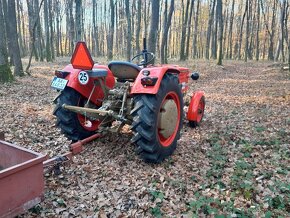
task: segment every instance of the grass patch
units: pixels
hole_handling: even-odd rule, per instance
[[[255,168],[255,164],[249,163],[243,159],[241,158],[235,162],[234,170],[233,174],[231,178],[231,185],[232,189],[236,191],[237,194],[241,194],[244,198],[248,200],[252,199],[255,193],[254,183],[254,179],[253,170]]]
[[[187,212],[189,217],[197,217],[195,218],[201,217],[201,213],[202,214],[206,216],[218,218],[225,217],[253,217],[253,212],[257,209],[255,208],[249,208],[245,210],[243,209],[235,208],[234,203],[234,199],[235,195],[233,195],[231,199],[229,201],[225,201],[221,202],[221,200],[210,197],[207,197],[202,195],[198,191],[195,195],[195,199],[188,202],[187,205]]]
[[[255,129],[258,133],[264,132],[266,129],[264,126],[256,126]]]

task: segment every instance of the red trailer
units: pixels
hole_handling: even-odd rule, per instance
[[[20,147],[0,140],[0,217],[13,217],[24,212],[42,201],[44,194],[43,162],[46,158],[46,156]]]

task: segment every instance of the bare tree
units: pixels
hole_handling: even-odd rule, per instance
[[[110,0],[110,9],[111,13],[110,26],[109,32],[107,36],[108,40],[107,38],[107,54],[108,52],[107,56],[110,61],[113,57],[113,51],[114,35],[114,23],[115,17],[114,15],[115,5],[113,0]]]
[[[222,0],[217,0],[216,14],[217,14],[219,30],[218,37],[219,44],[218,45],[218,60],[217,64],[220,65],[222,65],[223,53],[223,19],[222,4]]]
[[[136,26],[137,24],[135,39],[136,37],[135,41],[136,39],[136,47],[137,53],[140,53],[140,39],[141,23],[141,11],[142,1],[140,0],[138,0],[137,11],[137,22]]]
[[[160,0],[152,0],[151,3],[151,8],[152,12],[150,26],[149,39],[149,43],[148,47],[149,51],[155,53],[156,51],[156,46],[158,30],[159,20],[159,14]]]
[[[51,48],[50,41],[51,43],[50,39],[50,35],[49,20],[49,7],[48,2],[51,0],[44,0],[44,14],[45,30],[45,34],[46,44],[45,42],[46,50],[45,48],[46,54],[46,61],[48,62],[52,61]]]
[[[249,36],[250,32],[249,31],[250,19],[249,10],[250,12],[249,5],[250,4],[249,0],[246,0],[246,4],[245,8],[246,6],[245,11],[247,20],[246,21],[246,30],[245,45],[244,54],[245,52],[244,58],[245,56],[245,61],[246,63],[248,59],[249,47]]]
[[[78,41],[82,40],[82,23],[81,16],[82,4],[82,0],[75,0],[75,5],[76,9],[75,14],[76,12],[75,16],[76,26],[75,25],[76,29],[76,40]]]
[[[190,42],[191,36],[191,31],[192,17],[193,13],[194,5],[195,0],[191,0],[190,10],[189,19],[188,17],[187,32],[186,46],[185,51],[185,58],[188,59],[189,53]]]
[[[166,50],[168,38],[168,35],[169,29],[171,25],[172,16],[174,11],[174,0],[171,0],[171,2],[169,12],[167,16],[167,0],[166,1],[166,9],[164,13],[166,13],[166,18],[168,18],[164,20],[163,27],[163,34],[161,44],[161,63],[167,63],[167,55]]]
[[[194,21],[195,20],[194,28],[193,39],[193,57],[196,58],[197,56],[197,42],[198,26],[199,18],[199,14],[200,8],[199,10],[200,4],[200,0],[197,0],[197,5],[196,10],[195,17]]]
[[[180,51],[180,60],[183,61],[186,59],[185,52],[185,47],[186,35],[186,31],[188,19],[188,14],[190,2],[190,0],[187,0],[185,12],[184,11],[183,9],[182,20],[182,29],[181,34]]]
[[[29,69],[31,65],[31,62],[33,54],[35,51],[35,45],[34,47],[35,39],[35,32],[38,22],[40,14],[40,11],[42,6],[44,2],[44,0],[41,0],[41,2],[38,8],[37,12],[37,16],[33,24],[31,24],[32,26],[30,34],[32,34],[31,37],[31,48],[30,55],[29,59],[28,64],[25,70],[26,73],[29,74]],[[30,23],[30,18],[29,21]]]
[[[207,31],[206,40],[206,52],[205,50],[206,54],[205,55],[206,59],[209,59],[210,58],[209,53],[210,47],[210,43],[212,30],[212,26],[213,22],[214,12],[216,1],[217,0],[212,0],[211,2],[210,9],[210,13],[208,21]]]
[[[130,61],[131,59],[131,55],[132,39],[131,23],[130,10],[130,5],[129,0],[125,0],[126,10],[125,8],[126,13],[127,23],[127,60]]]
[[[14,70],[14,75],[21,76],[23,76],[24,75],[22,63],[21,58],[19,45],[18,41],[17,26],[16,17],[15,4],[15,0],[9,0],[8,3],[8,22],[10,34],[9,37],[11,41],[11,49],[13,53],[13,62],[15,67]]]
[[[13,77],[12,73],[9,67],[7,55],[7,46],[5,38],[5,31],[0,31],[0,83],[12,81]],[[3,9],[2,4],[2,0],[0,0],[0,26],[1,30],[5,30],[4,22]]]
[[[260,45],[259,40],[260,22],[260,5],[259,0],[257,0],[256,5],[257,3],[257,20],[256,35],[256,61],[260,60],[259,59],[260,54],[260,50],[259,45]]]
[[[277,0],[274,0],[272,11],[272,17],[271,28],[266,20],[266,15],[263,3],[263,1],[261,0],[261,7],[265,22],[266,29],[269,36],[269,40],[268,55],[268,59],[270,60],[274,60],[274,41],[275,31],[275,27],[276,21],[275,23],[276,16]]]

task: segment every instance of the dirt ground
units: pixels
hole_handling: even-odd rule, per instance
[[[175,154],[159,165],[146,164],[134,153],[134,145],[130,144],[131,133],[107,136],[88,145],[83,153],[74,157],[73,162],[63,167],[61,175],[45,174],[45,200],[40,204],[22,216],[25,217],[175,217],[288,217],[290,212],[290,178],[289,174],[290,142],[290,78],[288,73],[269,67],[267,62],[245,62],[225,61],[223,67],[216,66],[214,62],[200,61],[177,63],[200,72],[200,80],[190,83],[190,92],[199,89],[206,92],[206,108],[204,120],[201,126],[195,129],[190,129],[185,121]],[[0,131],[4,131],[6,140],[41,153],[53,156],[66,152],[69,143],[55,126],[55,118],[52,114],[53,106],[52,101],[57,92],[49,88],[53,71],[66,65],[70,59],[62,59],[54,63],[33,63],[31,77],[17,78],[15,83],[0,85]]]

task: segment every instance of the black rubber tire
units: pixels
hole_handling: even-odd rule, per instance
[[[199,122],[197,121],[189,121],[189,125],[191,128],[195,128],[199,126],[202,121],[204,114],[204,109],[202,113],[203,113],[201,120]],[[202,98],[199,100],[203,102],[203,103],[205,107],[205,98],[203,95]]]
[[[183,124],[183,100],[182,96],[181,87],[179,84],[178,78],[176,75],[167,73],[162,80],[158,93],[155,95],[146,94],[138,95],[134,97],[134,108],[131,113],[134,118],[133,124],[131,129],[135,132],[135,134],[131,141],[136,144],[136,151],[144,161],[154,163],[158,163],[162,161],[173,153],[177,145],[177,141],[180,137],[180,130]],[[174,139],[170,145],[165,147],[160,142],[158,134],[158,117],[163,100],[169,92],[174,92],[178,97],[180,104],[180,114],[178,128]]]
[[[62,133],[65,134],[66,137],[74,142],[88,137],[94,134],[96,132],[94,131],[89,131],[83,128],[80,123],[79,121],[76,113],[63,109],[62,106],[64,104],[70,105],[77,106],[79,101],[81,97],[80,93],[71,88],[67,87],[62,91],[60,96],[58,97],[56,106],[55,107],[53,114],[57,117],[57,120],[56,125],[60,128]]]

